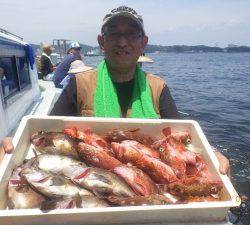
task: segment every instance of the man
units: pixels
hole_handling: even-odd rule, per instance
[[[142,53],[148,41],[148,37],[145,34],[142,18],[133,9],[123,6],[114,9],[104,17],[101,33],[98,37],[98,42],[105,55],[105,60],[99,64],[98,70],[92,70],[79,74],[72,78],[62,93],[51,112],[51,115],[76,116],[118,117],[149,118],[179,118],[178,112],[174,101],[165,82],[159,77],[143,72],[137,64],[137,60]],[[216,154],[220,162],[220,171],[225,174],[229,168],[229,161],[221,153],[217,152]],[[10,142],[5,142],[8,151]]]
[[[41,71],[42,78],[45,80],[52,80],[53,76],[53,73],[54,67],[51,61],[50,56],[52,52],[52,46],[49,44],[44,44],[42,49],[43,51],[40,61]]]
[[[104,52],[105,56],[105,61],[101,63],[97,71],[86,72],[82,75],[78,75],[70,81],[69,85],[65,88],[52,110],[51,115],[79,116],[137,117],[132,115],[137,111],[137,106],[141,104],[143,108],[143,115],[140,115],[141,118],[148,118],[147,114],[152,118],[178,118],[178,111],[167,86],[161,78],[148,74],[146,75],[137,65],[137,60],[142,53],[147,43],[148,38],[145,34],[142,18],[132,9],[127,7],[118,7],[115,12],[113,9],[111,13],[105,16],[102,27],[102,33],[98,36],[98,40],[100,47]],[[145,89],[142,96],[138,101],[134,101],[138,93],[133,91],[134,84],[139,87],[137,91],[141,89]],[[100,83],[101,72],[106,77],[104,83]],[[107,95],[102,95],[102,87],[108,90]],[[109,74],[104,73],[105,69]]]
[[[53,80],[55,87],[59,88],[63,88],[63,85],[60,84],[63,79],[65,78],[68,73],[71,63],[76,60],[82,60],[81,52],[81,48],[79,43],[77,42],[72,42],[67,52],[67,55],[63,60],[58,66],[55,72]]]

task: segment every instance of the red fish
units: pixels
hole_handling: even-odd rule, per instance
[[[112,170],[116,167],[122,164],[121,162],[107,153],[104,149],[100,147],[96,147],[82,142],[80,142],[77,147],[77,150],[80,157],[81,158],[87,163],[90,165],[105,169]]]
[[[67,128],[62,131],[66,134],[67,134],[72,137],[79,139],[83,141],[87,144],[91,145],[95,147],[100,147],[112,156],[114,155],[108,144],[104,138],[103,138],[99,135],[93,132],[88,128],[82,129],[83,130],[78,130],[75,128]]]
[[[171,168],[171,167],[162,162],[158,159],[151,157],[132,147],[126,143],[118,143],[112,142],[111,146],[115,153],[117,158],[123,162],[126,163],[131,163],[145,172],[155,181],[159,183],[168,183],[173,182],[178,180],[174,172]]]
[[[184,143],[184,144],[191,141],[191,137],[189,133],[187,132],[174,132],[173,134],[170,127],[167,127],[163,129],[162,132],[163,133],[165,137],[170,137],[174,139],[175,141]]]
[[[121,142],[121,143],[131,147],[132,148],[133,148],[141,152],[142,152],[142,153],[155,158],[160,158],[160,153],[156,150],[152,148],[146,146],[136,141],[130,140],[125,140]]]
[[[152,194],[156,194],[158,192],[157,188],[155,184],[147,174],[146,174],[141,170],[132,166],[122,165],[117,167],[112,171],[115,173],[119,176],[123,178],[130,186],[133,190],[133,191],[139,195],[144,196],[148,196]]]
[[[161,156],[162,161],[171,166],[175,173],[178,178],[184,178],[186,175],[186,164],[182,157],[181,153],[180,153],[174,149],[171,145],[167,143],[167,144],[160,148]]]
[[[221,181],[213,179],[208,179],[196,176],[197,177],[190,177],[185,179],[181,181],[174,182],[166,185],[169,192],[174,195],[182,197],[189,196],[209,196],[220,193],[219,192],[223,187]]]
[[[139,132],[139,129],[135,129],[121,130],[115,129],[109,132],[105,135],[106,139],[111,143],[112,142],[120,142],[126,140],[134,140],[138,142],[147,146],[149,146],[154,142],[152,138],[149,136],[145,134]]]

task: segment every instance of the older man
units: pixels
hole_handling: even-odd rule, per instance
[[[43,49],[43,52],[40,61],[41,70],[42,78],[45,80],[52,80],[53,76],[54,67],[51,61],[50,56],[52,52],[53,47],[49,44],[43,44],[42,51]]]
[[[148,38],[145,33],[142,17],[129,7],[121,6],[113,10],[104,17],[101,33],[98,37],[98,42],[105,55],[105,59],[100,63],[97,70],[91,70],[78,75],[70,80],[69,84],[63,91],[51,112],[51,115],[78,116],[115,117],[150,118],[179,118],[178,112],[174,101],[165,82],[160,78],[149,73],[145,73],[137,64],[137,60],[142,53],[148,41]],[[217,152],[217,156],[221,164],[220,169],[222,173],[226,173],[229,167],[229,162],[221,153]],[[9,144],[9,141],[4,144]]]
[[[51,112],[51,115],[78,116],[124,117],[151,118],[178,118],[178,111],[167,86],[162,79],[154,75],[143,72],[137,64],[137,60],[142,53],[148,41],[148,37],[145,34],[142,18],[132,9],[124,6],[113,10],[104,17],[101,33],[98,37],[99,44],[105,55],[105,60],[99,64],[98,70],[87,72],[77,75],[64,90]]]

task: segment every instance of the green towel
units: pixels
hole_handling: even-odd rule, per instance
[[[95,117],[110,117],[117,118],[121,117],[121,111],[115,87],[111,79],[111,77],[107,68],[106,62],[104,59],[98,66],[98,72],[97,83],[96,88],[94,94],[94,113]],[[137,64],[135,74],[134,80],[135,78],[134,84],[131,103],[132,107],[131,118],[158,118],[158,116],[154,109],[151,95],[151,91],[147,80],[145,74]]]

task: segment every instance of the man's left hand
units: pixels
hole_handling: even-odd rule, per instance
[[[6,152],[7,153],[11,153],[14,147],[12,143],[12,139],[11,137],[7,137],[3,139],[2,144],[0,141],[0,165],[1,163],[1,162]]]
[[[229,160],[221,153],[217,150],[216,149],[215,154],[220,164],[219,168],[219,172],[220,170],[221,174],[225,174],[223,175],[228,174],[230,177],[229,172],[230,167],[229,163]]]

